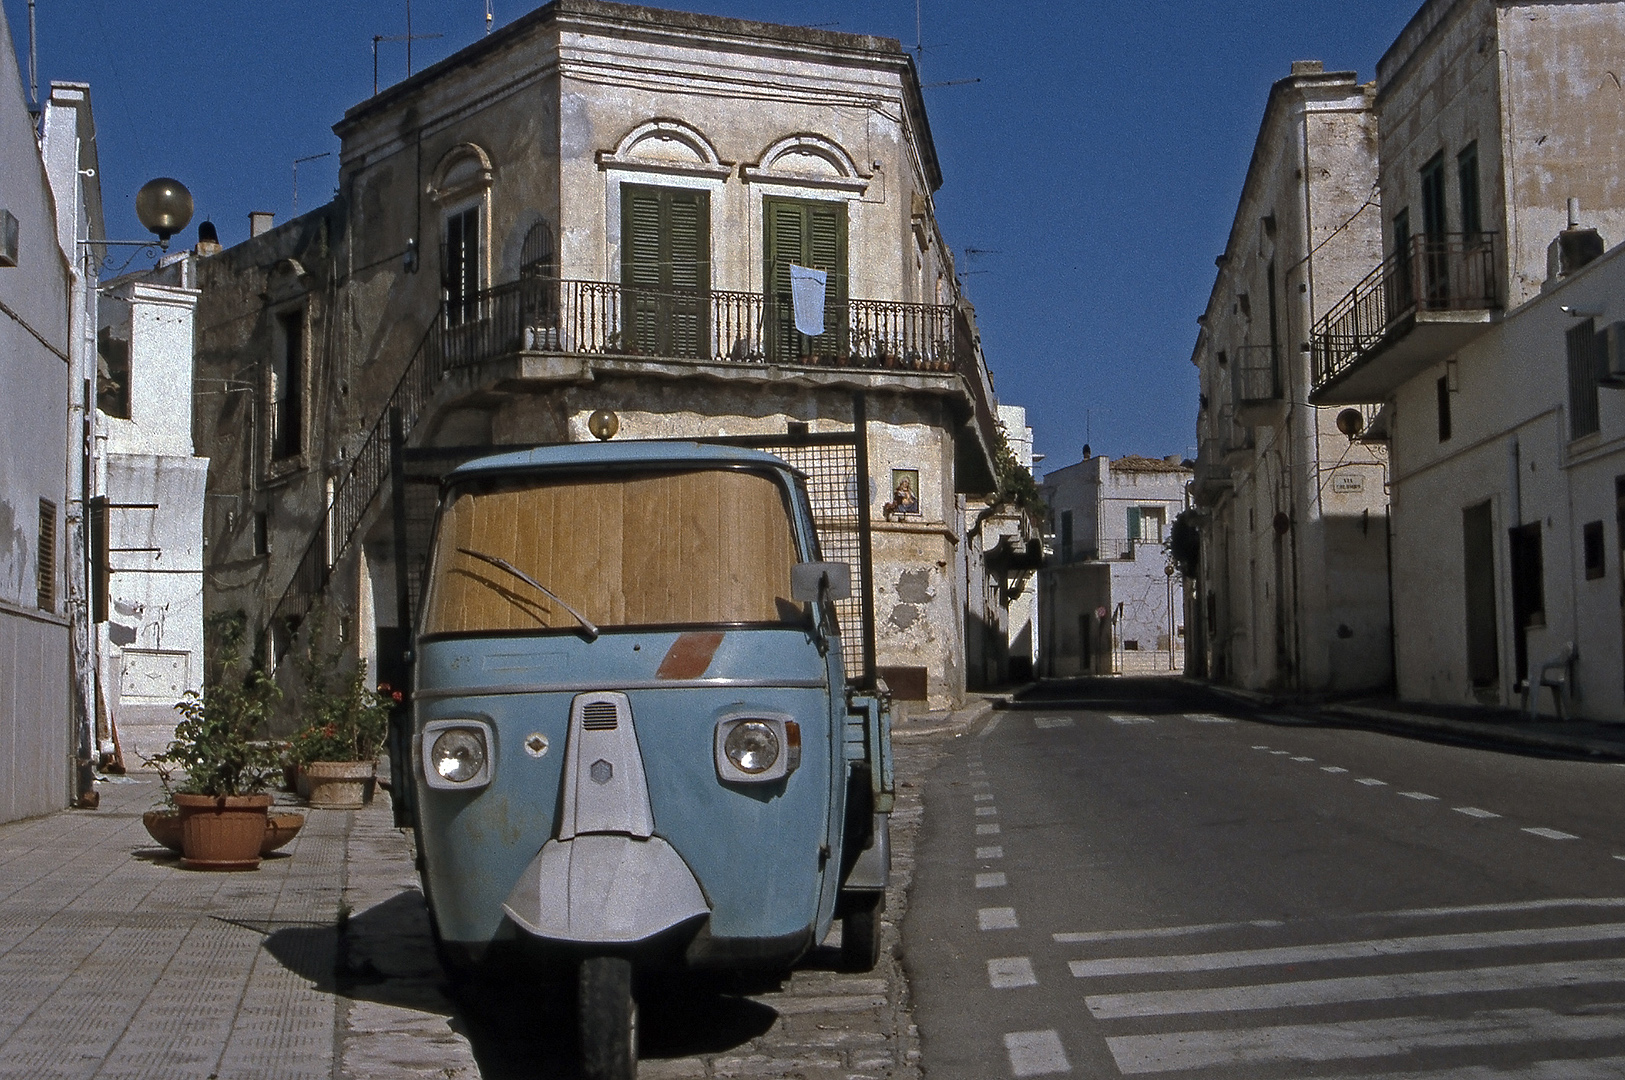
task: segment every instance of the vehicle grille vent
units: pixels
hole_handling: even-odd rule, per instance
[[[584,730],[599,731],[615,730],[618,725],[618,709],[614,702],[599,701],[586,704],[583,708],[583,726]]]

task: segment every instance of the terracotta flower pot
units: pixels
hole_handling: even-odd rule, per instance
[[[297,835],[304,823],[304,815],[296,813],[268,814],[266,833],[260,849],[261,856],[267,855],[289,843]]]
[[[233,870],[258,868],[267,829],[267,812],[272,800],[269,794],[234,796],[215,796],[176,794],[173,799],[179,813],[182,835],[182,865],[193,869]]]
[[[162,846],[178,854],[182,849],[181,825],[178,812],[171,810],[152,810],[143,813],[143,823],[153,840]]]
[[[311,808],[344,809],[361,808],[367,800],[375,773],[376,763],[372,761],[349,762],[309,762],[303,768],[309,786],[308,801]]]

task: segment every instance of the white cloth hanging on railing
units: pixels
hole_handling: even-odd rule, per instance
[[[827,282],[827,272],[791,264],[790,270],[795,326],[800,333],[810,336],[822,335],[826,329],[824,320]]]

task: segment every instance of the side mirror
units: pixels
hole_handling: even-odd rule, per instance
[[[844,600],[852,597],[850,564],[837,562],[809,562],[794,565],[791,570],[791,597],[798,602],[820,602],[828,600]]]

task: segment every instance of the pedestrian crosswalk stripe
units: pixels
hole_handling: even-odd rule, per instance
[[[1588,1060],[1547,1060],[1520,1067],[1501,1067],[1471,1066],[1434,1071],[1330,1076],[1324,1080],[1616,1080],[1625,1075],[1625,1056]]]
[[[1073,975],[1078,978],[1139,974],[1223,970],[1251,967],[1410,954],[1618,940],[1625,940],[1625,922],[1558,927],[1540,927],[1481,932],[1443,934],[1289,946],[1184,955],[1144,956],[1071,961],[1069,965]]]
[[[1482,819],[1489,819],[1501,817],[1500,815],[1477,807],[1464,806],[1452,808],[1457,812],[1472,817]]]
[[[979,889],[1005,887],[1007,883],[1007,876],[1003,871],[976,873],[975,878],[975,887]]]
[[[1231,724],[1236,722],[1233,718],[1223,717],[1205,714],[1186,714],[1186,718],[1192,722],[1206,724]]]
[[[1020,928],[1015,910],[1011,907],[991,907],[978,909],[978,928],[982,931]]]
[[[1033,722],[1036,728],[1042,730],[1075,726],[1075,720],[1071,717],[1036,717]]]
[[[1004,1040],[1013,1075],[1017,1078],[1068,1073],[1071,1069],[1057,1032],[1050,1030],[1006,1033]]]
[[[1150,724],[1155,722],[1153,718],[1145,716],[1128,714],[1110,714],[1108,718],[1115,723],[1123,725]]]
[[[1030,957],[1008,957],[987,960],[987,969],[990,987],[994,989],[1009,989],[1037,985],[1037,980]]]
[[[1439,797],[1429,794],[1417,791],[1407,791],[1398,793],[1403,797],[1419,801],[1438,801]]]
[[[1310,980],[1243,986],[1086,996],[1085,1005],[1097,1019],[1251,1010],[1472,993],[1625,982],[1625,959],[1524,964],[1461,970]]]
[[[1140,929],[1056,933],[1051,936],[1055,942],[1063,944],[1163,938],[1192,935],[1250,927],[1259,928],[1272,928],[1284,925],[1281,920],[1255,920],[1251,921],[1210,923]]]
[[[1577,835],[1546,827],[1528,827],[1521,830],[1522,831],[1548,839],[1561,840],[1578,839]]]
[[[1591,1006],[1585,1014],[1566,1014],[1536,1007],[1478,1012],[1464,1017],[1405,1017],[1329,1023],[1110,1037],[1105,1040],[1121,1073],[1128,1075],[1280,1062],[1316,1062],[1401,1055],[1427,1049],[1569,1040],[1614,1039],[1625,1033],[1625,1002]],[[1497,1072],[1469,1075],[1501,1077]]]

